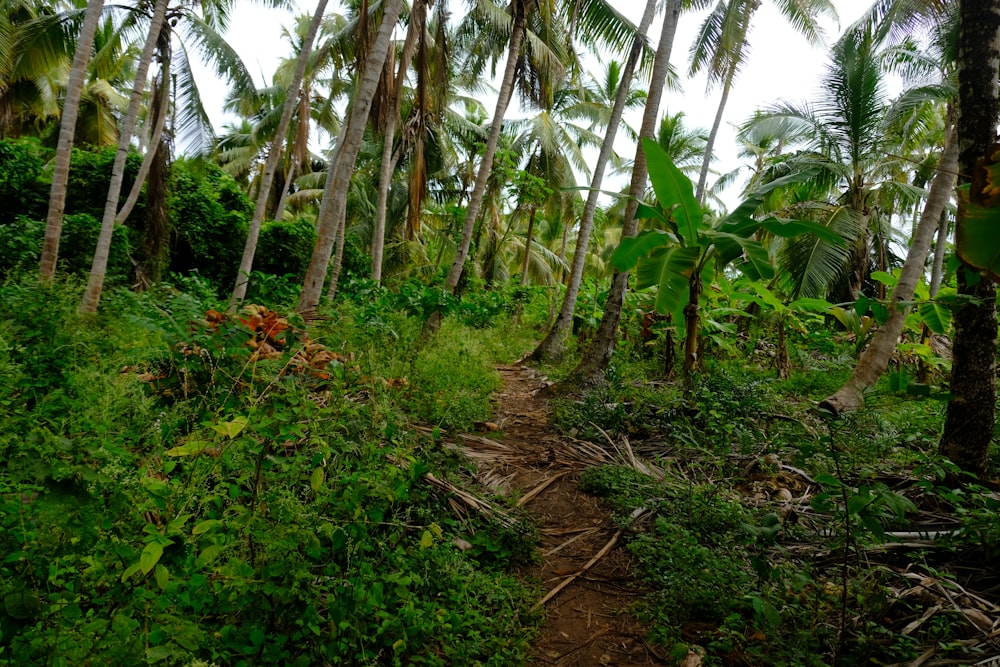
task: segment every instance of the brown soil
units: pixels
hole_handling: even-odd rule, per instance
[[[578,489],[578,471],[600,461],[600,452],[587,451],[587,444],[557,435],[550,424],[547,402],[538,392],[547,385],[544,377],[523,366],[500,366],[504,387],[497,401],[494,433],[462,437],[465,452],[478,463],[478,478],[493,489],[512,491],[536,518],[541,534],[538,563],[523,569],[523,575],[541,581],[546,592],[565,586],[544,604],[545,620],[528,664],[533,666],[668,665],[660,652],[645,641],[647,629],[628,611],[641,594],[631,576],[632,556],[624,546],[624,536],[613,523],[608,509],[596,498]]]

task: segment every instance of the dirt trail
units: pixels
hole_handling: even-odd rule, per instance
[[[562,586],[544,605],[546,618],[529,663],[534,666],[667,665],[657,650],[645,641],[646,629],[627,611],[639,596],[631,577],[632,556],[624,546],[624,537],[613,523],[608,510],[596,498],[578,490],[578,472],[595,461],[593,455],[580,452],[583,444],[557,435],[550,426],[547,401],[538,395],[546,380],[531,369],[520,366],[500,366],[505,387],[498,398],[495,420],[500,431],[482,436],[465,436],[463,445],[478,464],[480,480],[499,490],[521,491],[521,502],[537,519],[542,534],[539,563],[524,569],[524,574],[541,580],[547,593]]]

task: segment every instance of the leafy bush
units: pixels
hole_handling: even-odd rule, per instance
[[[254,262],[255,270],[280,276],[291,276],[295,280],[301,281],[305,274],[316,239],[315,224],[305,219],[299,218],[292,221],[272,221],[262,225]]]
[[[171,186],[168,203],[173,231],[169,271],[184,274],[196,271],[211,282],[217,289],[229,290],[234,282],[245,242],[248,222],[252,214],[252,206],[235,181],[220,169],[207,163],[179,160],[172,165]]]

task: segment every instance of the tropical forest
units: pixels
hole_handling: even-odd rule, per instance
[[[1,0],[0,42],[0,667],[625,666],[719,667],[1000,666],[1000,446],[996,437],[1000,186],[1000,0],[123,0]],[[791,95],[745,106],[753,58],[765,42],[784,48]],[[241,58],[231,26],[238,18],[259,25],[241,36],[280,53],[274,62]],[[712,111],[696,112],[682,102],[704,99]]]

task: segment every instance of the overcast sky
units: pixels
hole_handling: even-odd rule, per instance
[[[771,2],[765,0],[754,17],[750,36],[750,55],[731,93],[717,144],[714,168],[723,173],[738,166],[733,127],[746,119],[756,110],[781,99],[800,100],[812,98],[823,72],[826,59],[825,49],[811,47],[784,20]],[[281,27],[291,25],[292,17],[288,11],[248,7],[246,2],[233,18],[228,35],[229,41],[244,60],[260,85],[267,84],[279,58],[289,53],[289,43],[281,38]],[[705,78],[684,81],[682,92],[667,92],[659,113],[684,111],[688,126],[710,128],[717,108],[719,89],[706,91]],[[673,50],[672,63],[679,73],[686,73],[689,48],[707,11],[682,14]],[[825,24],[827,43],[832,42],[871,5],[872,0],[833,0],[841,20]],[[202,92],[206,107],[218,126],[223,120],[221,108],[225,90],[220,87],[202,84]],[[643,8],[642,0],[610,0],[613,4],[637,24]],[[650,30],[651,40],[655,46],[661,25],[656,21]],[[452,0],[452,11],[456,15],[465,10],[463,3]],[[299,8],[311,13],[316,4],[299,0]],[[329,13],[343,10],[338,3],[331,3]],[[640,113],[632,125],[638,127]],[[516,106],[512,105],[510,114],[516,113]],[[211,80],[208,73],[201,80]],[[628,152],[619,145],[620,152]]]

